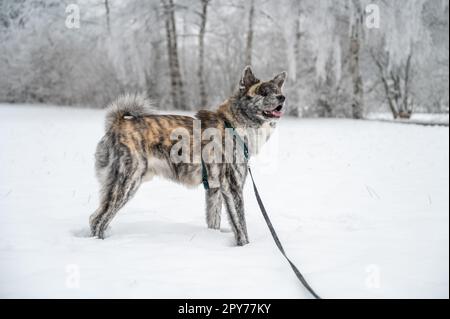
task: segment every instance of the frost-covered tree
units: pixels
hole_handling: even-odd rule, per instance
[[[12,102],[21,102],[92,105],[101,105],[111,95],[118,93],[119,85],[109,59],[105,58],[106,52],[101,40],[103,29],[98,28],[88,15],[82,16],[80,23],[80,28],[68,29],[65,23],[67,3],[59,1],[51,1],[4,1],[0,3],[3,22],[0,33],[2,46],[0,62],[0,96],[3,101]]]
[[[388,105],[394,118],[410,118],[412,113],[416,108],[424,110],[431,102],[421,89],[424,84],[432,91],[432,85],[426,83],[430,78],[430,71],[433,79],[440,68],[438,64],[439,56],[446,56],[448,62],[448,1],[441,1],[412,0],[405,2],[400,1],[392,2],[379,2],[382,12],[380,30],[369,31],[372,43],[370,50],[373,61],[376,67],[381,89],[378,94],[384,96],[384,104]],[[447,39],[440,44],[434,39],[437,29],[431,21],[441,15],[432,8],[437,5],[442,12],[446,12],[447,18],[441,19],[443,29],[446,29]],[[448,93],[440,92],[438,100],[448,100]],[[448,84],[448,71],[447,77],[441,78]]]
[[[200,105],[206,107],[208,104],[208,97],[206,89],[204,70],[205,70],[205,41],[206,29],[208,18],[208,7],[211,0],[200,0],[201,2],[200,22],[199,37],[199,60],[198,71],[199,85]]]
[[[121,92],[146,92],[160,108],[195,109],[214,106],[234,92],[243,66],[250,62],[261,77],[268,77],[285,68],[290,75],[285,87],[288,98],[288,111],[291,115],[360,118],[371,112],[394,109],[397,116],[408,116],[412,110],[431,112],[448,112],[448,0],[402,0],[396,1],[374,0],[256,0],[252,1],[230,0],[79,0],[80,28],[66,28],[67,6],[74,1],[38,0],[16,1],[0,0],[0,102],[35,102],[103,107]],[[367,28],[368,4],[379,6],[380,28]]]

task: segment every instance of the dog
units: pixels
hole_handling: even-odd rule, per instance
[[[208,142],[203,139],[197,144],[195,140],[196,128],[202,135],[211,129],[223,136],[230,136],[229,130],[236,131],[266,129],[262,144],[269,138],[278,121],[284,113],[285,99],[282,90],[288,73],[283,72],[268,81],[260,81],[254,74],[250,67],[246,67],[242,74],[237,92],[218,107],[216,111],[199,111],[195,117],[176,115],[158,115],[150,110],[151,102],[139,95],[126,95],[120,97],[108,107],[106,118],[106,133],[99,143],[95,155],[97,177],[101,187],[99,208],[90,216],[91,236],[104,239],[105,231],[118,211],[130,200],[144,181],[149,181],[155,176],[161,176],[189,187],[195,187],[205,183],[206,211],[207,226],[211,229],[220,229],[222,207],[224,203],[237,246],[243,246],[249,243],[249,239],[244,212],[244,203],[243,190],[247,175],[247,162],[238,160],[238,153],[242,153],[242,145],[231,146],[232,156],[227,156],[223,150],[227,148],[224,142],[215,143],[209,150],[193,154],[196,148],[208,148]],[[187,135],[187,143],[180,143],[179,137],[183,134]],[[207,155],[215,154],[215,160],[206,160]],[[258,147],[252,147],[250,155],[256,154]],[[246,143],[252,139],[245,135]],[[224,153],[229,161],[223,161]],[[238,139],[231,134],[233,142]]]

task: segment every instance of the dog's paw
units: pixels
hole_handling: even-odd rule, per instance
[[[220,230],[220,225],[208,225],[208,229],[215,230]]]
[[[249,240],[246,238],[242,239],[238,239],[236,242],[237,246],[240,246],[241,247],[246,245],[249,244]]]
[[[111,233],[111,228],[109,227],[105,230],[98,230],[94,232],[91,233],[92,237],[103,240],[109,237],[110,237]]]

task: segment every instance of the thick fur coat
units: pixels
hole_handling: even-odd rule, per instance
[[[243,133],[244,138],[249,145],[251,154],[255,154],[261,143],[261,137],[259,133],[256,144],[252,143],[252,134],[247,134],[248,130],[263,130],[263,143],[267,140],[282,114],[285,98],[281,91],[286,78],[285,71],[270,81],[263,82],[257,79],[248,66],[244,71],[236,94],[227,100],[214,111],[199,111],[195,117],[175,115],[158,115],[150,111],[150,102],[142,97],[129,95],[121,97],[110,106],[106,118],[106,133],[98,145],[96,153],[96,173],[101,186],[100,206],[90,218],[91,235],[103,239],[106,229],[116,214],[133,196],[144,181],[149,181],[155,176],[160,176],[190,187],[194,187],[202,184],[202,159],[206,169],[210,188],[205,190],[206,202],[206,219],[208,227],[212,229],[220,229],[222,206],[225,206],[237,245],[243,246],[249,242],[244,212],[244,204],[243,189],[247,175],[247,165],[238,144],[232,148],[231,156],[226,154],[227,146],[224,139],[210,147],[210,140],[203,138],[211,128],[223,138],[228,134],[226,126],[230,126]],[[179,139],[180,135],[185,135],[184,144]]]

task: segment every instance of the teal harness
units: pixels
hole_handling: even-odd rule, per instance
[[[235,137],[237,142],[238,142],[243,150],[245,159],[247,164],[249,157],[249,150],[247,145],[244,141],[236,131],[236,129],[227,121],[224,122],[226,130],[227,129],[231,129],[233,137]],[[203,156],[201,157],[202,167],[202,182],[205,189],[205,190],[209,190],[210,188],[208,180],[208,174],[205,162],[204,163]]]

